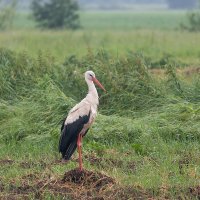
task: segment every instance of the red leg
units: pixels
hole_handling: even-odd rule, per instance
[[[83,170],[82,163],[82,154],[81,150],[82,142],[82,135],[80,134],[79,133],[77,142],[79,157],[79,168],[81,172]]]

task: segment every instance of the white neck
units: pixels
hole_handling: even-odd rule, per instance
[[[86,80],[88,87],[88,93],[86,97],[87,99],[90,103],[98,105],[99,103],[99,99],[97,91],[95,86],[93,82],[93,81],[86,79]]]

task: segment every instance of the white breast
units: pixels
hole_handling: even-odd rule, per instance
[[[97,113],[97,107],[99,103],[99,99],[98,94],[93,82],[89,81],[89,82],[87,81],[89,89],[89,91],[85,98],[78,104],[74,107],[71,109],[65,122],[65,124],[73,123],[75,121],[80,117],[87,116],[90,114],[89,123],[88,121],[87,125],[91,125],[94,121],[96,117]]]

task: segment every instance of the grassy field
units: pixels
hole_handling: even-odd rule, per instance
[[[80,16],[81,18],[81,23],[84,28],[88,30],[106,30],[104,29],[111,30],[122,30],[143,29],[159,29],[172,30],[177,29],[179,28],[179,24],[187,21],[186,16],[186,12],[182,11],[161,11],[153,12],[149,11],[145,12],[129,11],[123,12],[125,11],[114,11],[112,12],[101,11],[97,12],[82,12]]]
[[[179,24],[187,21],[186,16],[186,11],[160,11],[154,12],[148,11],[144,12],[130,11],[80,11],[80,22],[83,29],[92,30],[121,30],[144,29],[160,29],[173,30],[179,28]],[[32,16],[30,13],[18,13],[14,21],[13,26],[14,29],[34,29],[36,25]]]
[[[29,14],[18,14],[14,22],[12,30],[8,30],[0,33],[0,47],[5,47],[18,52],[23,52],[36,56],[42,52],[50,55],[60,62],[61,62],[67,57],[74,55],[81,57],[87,55],[89,51],[95,53],[101,50],[108,51],[113,57],[124,56],[129,52],[142,52],[144,56],[148,57],[155,63],[165,59],[167,57],[174,57],[180,65],[198,65],[200,54],[199,48],[200,34],[181,31],[179,28],[181,22],[186,23],[186,13],[182,11],[183,12],[149,12],[145,13],[141,12],[117,12],[81,12],[81,19],[82,29],[75,31],[43,31],[35,28],[35,23]]]
[[[199,46],[200,46],[200,33],[192,33],[176,31],[146,30],[124,31],[118,31],[114,33],[111,31],[78,31],[74,32],[68,31],[29,31],[12,31],[0,33],[0,47],[5,47],[15,51],[27,53],[37,57],[37,55],[42,53],[55,57],[55,59],[61,62],[67,57],[74,55],[79,57],[86,56],[89,52],[96,53],[101,50],[109,52],[112,56],[119,57],[125,56],[129,52],[134,52],[132,53],[140,52],[151,59],[153,63],[164,59],[168,57],[174,58],[179,63],[183,65],[198,65],[200,56]]]
[[[142,19],[144,23],[138,31],[136,21],[132,28],[131,21],[132,17],[126,14],[126,19],[130,17],[125,29],[123,20],[119,21],[115,15],[121,18],[122,13],[113,13],[109,19],[113,22],[113,30],[109,22],[105,25],[106,14],[102,17],[101,13],[83,13],[82,20],[88,23],[87,28],[75,32],[69,31],[46,31],[34,30],[31,24],[22,30],[13,30],[0,33],[0,169],[0,199],[117,199],[199,199],[200,193],[200,90],[199,59],[199,33],[191,33],[174,30],[175,22],[171,20],[170,28],[165,29],[163,22],[155,22],[157,26],[148,27],[144,21],[150,18],[147,14],[142,18],[138,13],[134,13],[134,20],[138,14],[138,20]],[[84,139],[83,145],[84,167],[95,174],[102,173],[112,178],[108,179],[102,178],[92,185],[86,184],[74,184],[70,182],[63,182],[64,173],[77,167],[77,153],[68,164],[60,164],[60,156],[58,152],[58,144],[61,123],[71,107],[81,100],[88,91],[82,73],[91,68],[107,90],[106,95],[99,90],[100,100],[99,114],[96,121]],[[169,21],[170,17],[164,13],[163,20]],[[98,29],[96,20],[101,18]],[[180,14],[173,13],[181,21]],[[101,181],[112,179],[111,183]],[[21,21],[17,26],[22,26]]]

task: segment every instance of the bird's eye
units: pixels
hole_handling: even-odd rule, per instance
[[[92,74],[88,74],[91,76],[92,78]]]

